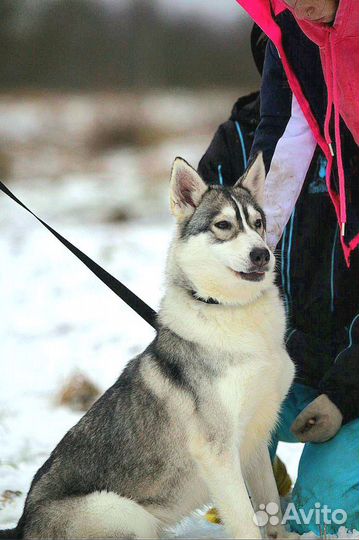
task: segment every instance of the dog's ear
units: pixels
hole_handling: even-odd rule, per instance
[[[186,161],[181,158],[177,157],[174,162],[172,169],[170,185],[170,201],[171,211],[175,218],[180,222],[190,217],[193,213],[195,209],[199,204],[208,187],[203,181],[199,175]]]
[[[260,206],[263,206],[264,202],[264,186],[266,173],[263,158],[262,152],[259,152],[251,162],[243,176],[237,181],[234,187],[243,187],[249,190]]]

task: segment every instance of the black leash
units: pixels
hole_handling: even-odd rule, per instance
[[[0,189],[14,201],[27,211],[33,216],[45,227],[68,249],[80,260],[106,285],[119,297],[151,326],[156,329],[156,317],[157,313],[149,306],[122,283],[75,246],[35,214],[24,204],[0,181]]]

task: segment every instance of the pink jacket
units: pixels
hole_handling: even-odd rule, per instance
[[[350,254],[359,244],[359,234],[348,243],[344,242],[345,227],[347,219],[344,170],[343,166],[339,123],[341,117],[352,134],[355,141],[359,145],[359,0],[340,0],[334,24],[330,26],[297,20],[298,24],[307,37],[319,45],[324,77],[327,85],[328,99],[325,125],[323,137],[309,105],[302,91],[299,83],[286,57],[281,37],[281,31],[273,16],[279,15],[284,10],[289,8],[280,0],[236,0],[243,7],[268,36],[277,48],[283,64],[291,89],[316,140],[328,160],[327,175],[328,190],[335,208],[341,230],[341,240],[344,254],[349,265]],[[334,120],[334,125],[339,181],[339,194],[334,191],[330,184],[330,178],[334,154],[329,127],[332,116]]]

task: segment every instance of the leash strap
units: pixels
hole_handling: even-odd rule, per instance
[[[13,200],[33,216],[49,231],[69,250],[92,272],[119,297],[151,326],[156,329],[156,312],[122,283],[89,257],[70,242],[40,218],[23,203],[0,181],[0,189]]]

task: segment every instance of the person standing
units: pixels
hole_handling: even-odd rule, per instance
[[[265,207],[269,245],[279,253],[280,274],[279,278],[288,314],[287,350],[297,366],[296,380],[283,407],[280,425],[273,437],[272,457],[279,440],[305,443],[293,492],[294,507],[312,516],[308,523],[291,521],[292,529],[298,532],[337,533],[341,523],[349,529],[359,529],[359,418],[359,90],[359,1],[351,0],[237,0],[269,38],[266,49],[261,87],[259,123],[253,135],[253,144],[248,149],[248,138],[236,128],[242,126],[237,116],[230,117],[235,129],[220,129],[200,163],[199,171],[207,181],[231,185],[237,180],[238,164],[243,162],[243,148],[247,151],[246,162],[262,150],[266,166]],[[346,520],[332,520],[333,511],[345,511]],[[326,506],[332,511],[329,517],[315,511]]]

